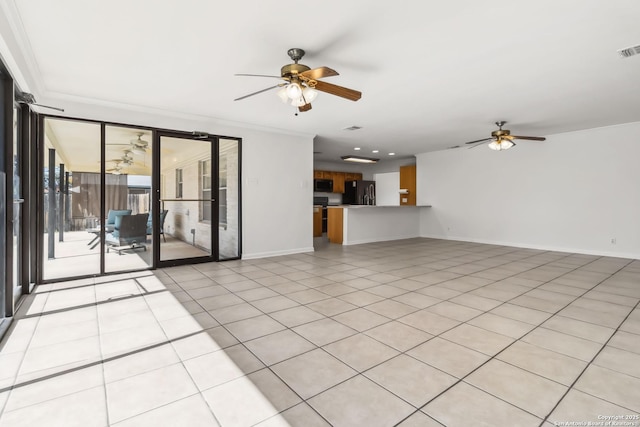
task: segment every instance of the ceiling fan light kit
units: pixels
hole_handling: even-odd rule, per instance
[[[241,100],[278,87],[277,95],[282,102],[298,108],[298,111],[303,112],[311,109],[311,104],[317,97],[319,91],[327,93],[354,101],[361,99],[361,92],[324,82],[319,80],[321,78],[339,75],[336,71],[327,67],[321,67],[314,69],[297,62],[304,56],[305,50],[298,48],[291,48],[287,53],[294,63],[285,65],[281,69],[280,76],[275,76],[251,74],[236,74],[236,76],[268,77],[273,78],[283,79],[284,82],[276,85],[235,99],[235,101]]]
[[[488,144],[488,148],[489,148],[496,151],[506,150],[514,146],[515,146],[515,144],[507,139],[500,139],[498,140],[494,140]]]

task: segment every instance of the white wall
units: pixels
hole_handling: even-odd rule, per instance
[[[504,152],[495,152],[485,147],[440,151],[417,155],[418,204],[432,204],[432,209],[421,211],[421,236],[500,244],[543,249],[636,258],[640,257],[640,122],[627,124],[548,136],[546,142],[516,141],[518,146]]]

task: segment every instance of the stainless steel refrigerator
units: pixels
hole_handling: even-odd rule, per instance
[[[345,181],[345,191],[343,195],[343,204],[362,205],[375,205],[376,203],[375,181],[361,180],[357,180],[355,181]]]

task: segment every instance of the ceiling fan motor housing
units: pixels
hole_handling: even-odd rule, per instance
[[[503,130],[501,129],[499,130],[494,131],[490,134],[495,138],[499,138],[511,135],[509,130]]]
[[[288,79],[303,72],[310,70],[308,66],[301,64],[293,63],[295,64],[290,64],[286,65],[281,68],[281,76]]]

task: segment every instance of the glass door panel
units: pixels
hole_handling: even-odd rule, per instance
[[[44,187],[44,196],[40,220],[43,221],[42,279],[47,280],[100,274],[100,256],[101,191],[101,124],[72,120],[45,118],[44,123],[44,158],[41,183]]]
[[[12,232],[13,236],[12,276],[14,305],[22,294],[22,279],[21,275],[22,257],[22,227],[21,214],[23,199],[21,180],[21,148],[20,141],[21,139],[19,117],[20,110],[14,106],[13,133],[13,228]]]
[[[218,204],[219,260],[238,258],[240,255],[240,218],[239,214],[240,198],[240,144],[238,140],[220,139],[218,151],[219,164],[218,171]]]
[[[192,259],[217,260],[213,243],[216,229],[212,224],[217,224],[217,213],[214,209],[215,203],[214,190],[217,184],[217,177],[213,173],[216,169],[212,154],[215,141],[208,139],[193,139],[163,135],[159,137],[160,168],[159,211],[162,216],[159,229],[160,237],[159,245],[160,251],[159,258],[160,262]]]
[[[127,127],[105,126],[105,212],[107,220],[105,227],[105,272],[137,270],[151,267],[153,262],[152,213],[151,205],[152,183],[152,138],[151,131]]]

